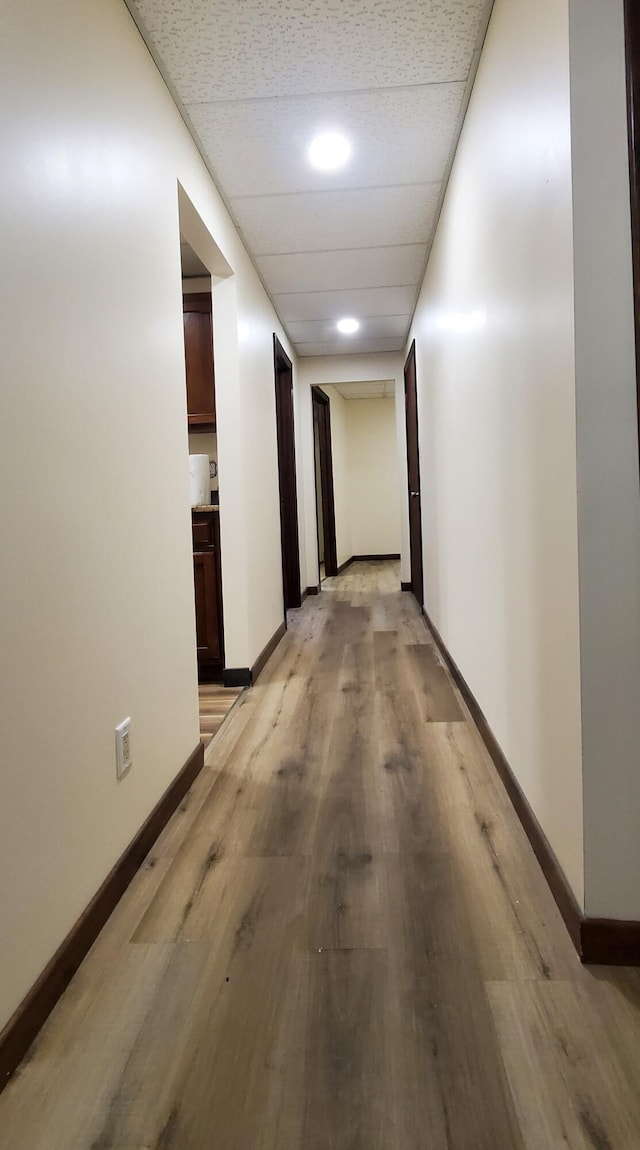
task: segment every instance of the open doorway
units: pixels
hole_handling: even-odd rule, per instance
[[[302,603],[300,570],[295,445],[293,394],[293,366],[274,332],[274,361],[280,509],[283,583],[283,593],[285,616],[288,609],[300,607]]]
[[[385,585],[400,587],[401,514],[400,510],[401,488],[398,446],[399,434],[396,410],[397,384],[394,378],[377,380],[363,379],[327,382],[311,388],[316,471],[316,499],[315,514],[318,531],[319,557],[324,556],[326,579],[322,590],[335,590],[334,577],[339,576],[352,564],[387,564],[384,575]],[[360,576],[364,567],[350,574]]]
[[[325,578],[336,575],[338,570],[336,537],[331,432],[330,402],[328,397],[320,388],[314,387],[312,393],[316,490],[316,509],[320,586]]]
[[[189,447],[189,473],[192,528],[196,634],[199,683],[222,683],[224,667],[224,639],[217,469],[217,434],[213,326],[212,282],[209,270],[182,234],[180,244],[183,302],[183,318]]]

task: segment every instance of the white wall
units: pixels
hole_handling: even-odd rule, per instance
[[[249,666],[283,618],[271,332],[281,329],[214,186],[121,0],[58,0],[53,21],[46,0],[6,0],[0,54],[3,177],[0,186],[2,388],[0,392],[0,499],[3,530],[0,571],[4,607],[0,624],[3,747],[0,783],[0,1027],[16,1007],[198,741],[198,726],[179,240],[179,187],[189,243],[224,277],[213,286],[227,656],[231,665]],[[114,725],[128,714],[132,716],[133,769],[120,784],[115,780]]]
[[[574,215],[578,497],[584,772],[586,909],[594,917],[640,919],[640,502],[626,116],[623,0],[570,0]]]
[[[396,380],[396,476],[400,538],[400,544],[390,551],[401,551],[401,579],[409,580],[407,487],[406,474],[406,440],[404,426],[404,397],[403,356],[393,353],[299,358],[296,395],[300,417],[297,424],[300,437],[298,456],[298,490],[302,495],[301,518],[305,525],[306,546],[304,554],[305,570],[312,576],[306,583],[316,582],[318,565],[317,555],[313,441],[313,427],[311,409],[311,387],[323,386],[332,403],[331,416],[334,459],[334,488],[336,484],[336,457],[336,434],[339,440],[345,409],[356,401],[342,401],[343,407],[336,403],[336,391],[330,385],[338,383],[389,380]],[[347,493],[348,489],[346,465],[338,462],[338,468],[342,467],[344,478],[339,480],[341,491],[335,495],[336,506],[341,505],[341,527],[336,526],[339,565],[354,553],[374,553],[354,549]],[[339,430],[333,430],[336,419]],[[344,426],[343,439],[347,434]]]
[[[410,337],[416,340],[422,490],[425,605],[480,705],[543,828],[578,899],[583,902],[583,854],[577,529],[568,17],[567,0],[496,0],[480,64]]]

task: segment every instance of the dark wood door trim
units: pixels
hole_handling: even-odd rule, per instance
[[[321,485],[321,494],[323,518],[323,531],[325,574],[330,577],[338,574],[335,517],[335,508],[332,457],[330,403],[328,396],[319,387],[312,387],[312,411],[319,414],[319,458]]]
[[[411,574],[411,590],[422,608],[424,601],[422,548],[421,499],[419,451],[415,339],[411,345],[404,368],[405,406],[405,416],[407,447],[407,468],[409,531]]]
[[[283,592],[285,616],[288,609],[302,606],[300,574],[299,545],[293,395],[293,365],[274,332],[273,337],[278,461],[283,579]]]
[[[630,184],[632,253],[636,357],[636,384],[638,415],[638,424],[640,432],[640,7],[637,0],[624,0],[628,127]]]

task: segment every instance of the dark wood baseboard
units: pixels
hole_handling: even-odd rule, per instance
[[[226,687],[248,687],[252,685],[252,669],[248,667],[243,668],[225,668],[223,674],[223,685]]]
[[[423,609],[424,616],[445,662],[468,707],[528,838],[577,950],[581,952],[580,930],[582,919],[582,912],[543,830],[491,729],[476,699],[427,612]]]
[[[336,575],[341,575],[354,561],[354,557],[352,556],[337,567]]]
[[[0,1092],[26,1054],[55,1005],[63,993],[174,811],[202,769],[204,762],[204,747],[198,745],[126,849],[12,1017],[0,1034]]]
[[[406,582],[402,581],[401,584],[401,590],[404,592],[412,592],[413,587],[411,582]]]
[[[581,961],[586,964],[633,966],[640,966],[640,922],[627,920],[603,919],[585,917],[581,924]]]
[[[223,682],[224,687],[249,687],[253,685],[266,664],[285,634],[287,628],[285,619],[283,621],[258,657],[251,668],[225,668]]]
[[[306,588],[305,592],[305,596],[314,596],[319,594],[320,590],[320,585],[311,585]]]
[[[255,683],[258,677],[285,634],[287,629],[286,621],[283,621],[265,647],[251,669],[251,682]]]
[[[640,922],[622,920],[589,918],[584,916],[549,842],[498,743],[476,699],[427,612],[423,609],[424,616],[444,660],[466,703],[528,838],[580,958],[586,964],[621,965],[640,966]]]
[[[386,553],[384,554],[376,554],[354,555],[352,558],[352,562],[372,561],[392,561],[400,559],[400,553]]]

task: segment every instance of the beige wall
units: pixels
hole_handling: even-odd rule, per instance
[[[412,329],[416,341],[422,489],[425,604],[485,714],[580,902],[584,892],[579,651],[572,219],[570,139],[568,13],[566,0],[496,0],[479,69]]]
[[[348,458],[348,491],[353,554],[400,554],[400,507],[397,452],[395,402],[394,398],[346,400]]]
[[[49,3],[8,0],[0,49],[3,178],[0,187],[2,388],[0,392],[2,541],[0,575],[4,605],[0,625],[3,750],[0,783],[0,1026],[11,1014],[198,741],[198,727],[179,241],[178,182],[182,187],[189,242],[222,278],[214,285],[221,517],[227,653],[232,665],[249,666],[282,619],[272,335],[280,327],[214,186],[121,0],[59,0],[53,20]],[[134,768],[120,784],[115,779],[114,726],[130,714]]]

